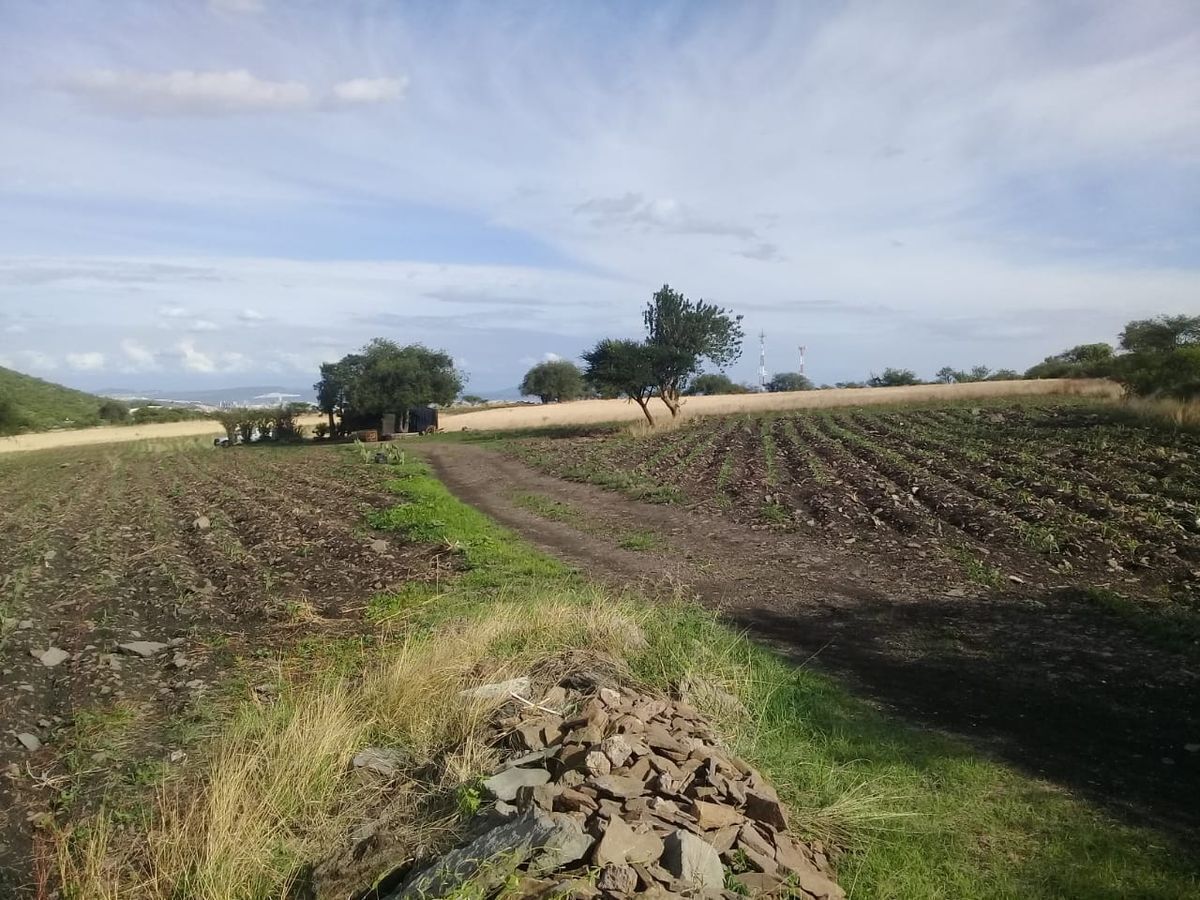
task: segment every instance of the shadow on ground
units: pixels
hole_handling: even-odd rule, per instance
[[[735,622],[794,661],[815,666],[849,680],[869,696],[908,719],[965,738],[1031,774],[1059,783],[1131,822],[1159,827],[1184,837],[1200,828],[1200,701],[1195,653],[1176,652],[1146,638],[1128,620],[1057,591],[1037,597],[1003,595],[973,600],[939,598],[898,603],[862,593],[822,605],[778,603],[727,610]]]

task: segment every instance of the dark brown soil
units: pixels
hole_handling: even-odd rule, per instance
[[[144,783],[147,774],[180,758],[181,745],[172,731],[206,697],[225,688],[224,680],[239,658],[270,658],[303,638],[357,635],[365,631],[362,612],[372,594],[412,580],[434,578],[436,548],[408,544],[364,527],[364,512],[395,504],[383,485],[388,470],[356,464],[345,454],[319,449],[248,448],[150,452],[127,446],[11,456],[0,465],[0,489],[8,501],[0,514],[0,612],[5,618],[0,655],[0,897],[16,896],[30,887],[34,839],[55,821],[70,821],[108,792]],[[172,644],[170,649],[147,659],[117,653],[117,644],[140,639]],[[54,646],[71,657],[49,669],[30,653]],[[15,737],[23,732],[37,736],[44,746],[30,753]]]
[[[1127,821],[1154,826],[1194,840],[1200,827],[1200,648],[1185,641],[1163,641],[1136,620],[1086,602],[1067,580],[1033,575],[999,590],[964,582],[961,569],[936,551],[935,539],[886,544],[845,543],[840,531],[819,525],[786,532],[741,522],[718,509],[643,504],[589,485],[561,480],[480,445],[441,443],[423,445],[439,476],[458,495],[549,552],[619,586],[633,582],[664,590],[681,583],[781,654],[832,673],[881,706],[917,724],[959,736],[996,757],[1099,804]],[[534,493],[587,511],[587,534],[562,521],[549,521],[512,502],[515,495]],[[598,537],[603,525],[613,534],[632,527],[655,530],[664,537],[671,554],[627,551]]]

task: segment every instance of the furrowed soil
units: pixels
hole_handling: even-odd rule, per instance
[[[13,455],[0,460],[0,486],[6,501],[0,512],[0,671],[0,896],[19,896],[34,880],[42,834],[123,792],[151,787],[160,773],[184,759],[188,728],[203,728],[205,701],[230,688],[230,674],[242,661],[261,659],[268,670],[272,659],[303,641],[345,638],[372,639],[362,613],[373,594],[438,577],[446,566],[440,550],[371,531],[364,525],[365,513],[395,504],[383,487],[385,467],[354,466],[350,455],[331,449],[172,447],[144,445]],[[120,650],[118,645],[139,640],[169,645],[146,659]],[[41,655],[59,649],[62,660],[46,666]]]
[[[1200,643],[1195,614],[1200,448],[1194,436],[1137,424],[1102,408],[1070,405],[837,412],[716,420],[638,440],[612,432],[591,437],[422,443],[438,475],[461,497],[592,576],[669,592],[682,584],[793,661],[832,672],[878,705],[916,723],[962,737],[994,756],[1102,806],[1126,821],[1154,827],[1188,844],[1200,834]],[[636,526],[660,538],[646,550],[626,549],[619,538]]]

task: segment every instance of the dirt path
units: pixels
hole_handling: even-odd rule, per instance
[[[447,443],[421,445],[441,479],[458,495],[545,550],[605,581],[669,589],[680,583],[784,655],[834,673],[876,703],[914,722],[961,736],[995,756],[1097,802],[1129,821],[1160,827],[1191,840],[1200,828],[1200,657],[1194,648],[1173,650],[1147,639],[1125,619],[1051,591],[985,591],[950,580],[943,569],[919,559],[887,558],[813,534],[783,534],[736,525],[723,517],[678,507],[642,504],[592,486],[562,481],[480,446]],[[533,494],[581,511],[587,530],[539,516],[518,500]],[[652,529],[666,542],[668,552],[633,552],[604,537],[632,528]]]

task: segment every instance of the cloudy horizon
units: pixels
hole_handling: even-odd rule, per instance
[[[761,330],[771,371],[794,370],[801,344],[816,382],[858,380],[891,364],[930,376],[943,365],[1024,368],[1071,344],[1112,339],[1129,318],[1200,310],[1200,15],[1194,2],[691,4],[300,3],[280,0],[0,1],[0,364],[84,389],[312,383],[319,361],[338,358],[376,336],[447,349],[470,378],[468,392],[513,386],[535,360],[576,357],[602,336],[637,336],[642,305],[663,282],[745,315],[746,351],[729,375],[754,381]]]

